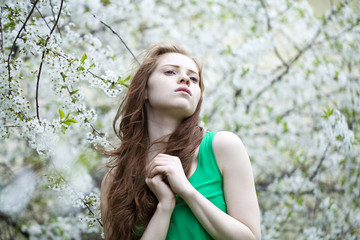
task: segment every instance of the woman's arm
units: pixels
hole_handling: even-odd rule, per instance
[[[106,221],[106,216],[108,208],[108,197],[110,189],[111,182],[112,182],[114,178],[111,172],[113,170],[109,170],[105,175],[102,180],[100,191],[100,203],[101,213],[103,225],[104,232],[105,238],[106,239],[110,229],[109,228],[110,226],[107,220]]]
[[[260,228],[260,216],[258,204],[250,161],[241,140],[234,134],[227,132],[218,132],[213,139],[213,148],[218,164],[223,176],[223,183],[224,195],[227,206],[227,214],[223,212],[212,204],[212,203],[193,188],[187,192],[183,197],[199,221],[208,232],[211,235],[216,239],[261,239]]]
[[[175,195],[167,184],[165,183],[160,175],[157,175],[152,178],[146,178],[146,183],[155,195],[159,201],[155,212],[146,228],[146,229],[141,238],[141,240],[156,240],[165,239],[167,235],[170,223],[171,216],[175,206]]]
[[[213,139],[213,148],[223,179],[225,200],[227,205],[227,213],[223,212],[213,204],[195,189],[194,189],[185,176],[182,169],[179,168],[180,160],[176,157],[162,154],[152,163],[151,170],[151,174],[165,174],[174,192],[178,193],[187,203],[198,220],[206,230],[213,238],[221,240],[228,239],[261,239],[260,226],[260,216],[252,171],[249,159],[244,146],[239,138],[234,134],[227,132],[218,132]]]
[[[156,196],[159,201],[155,212],[145,230],[141,238],[143,240],[161,240],[166,238],[169,226],[172,213],[175,206],[175,196],[168,185],[163,181],[160,175],[157,175],[152,178],[147,178],[146,183]],[[101,209],[104,228],[105,239],[108,234],[110,225],[105,219],[108,208],[107,200],[110,188],[110,184],[114,178],[110,170],[104,177],[102,181],[101,188]]]

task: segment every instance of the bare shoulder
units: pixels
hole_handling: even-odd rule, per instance
[[[114,180],[114,176],[115,168],[112,168],[108,170],[104,176],[102,180],[101,187],[105,186],[105,187]]]
[[[221,131],[216,133],[214,137],[212,145],[213,145],[213,149],[220,169],[223,174],[223,172],[225,167],[230,168],[234,166],[249,165],[249,159],[244,145],[240,138],[235,134],[231,132],[225,131]]]
[[[221,149],[225,147],[227,149],[235,147],[244,147],[242,142],[240,138],[235,134],[231,132],[227,131],[220,131],[216,133],[213,140],[213,148]]]
[[[111,184],[114,180],[114,177],[115,179],[113,172],[114,174],[115,169],[113,168],[114,169],[109,169],[102,179],[100,192],[101,208],[102,211],[106,211],[107,207],[107,200],[111,185]]]
[[[235,134],[231,132],[225,131],[221,131],[217,133],[216,133],[213,140],[213,143],[212,143],[215,154],[220,156],[225,155],[233,154],[243,152],[241,153],[246,153],[246,150],[244,145],[240,138]]]

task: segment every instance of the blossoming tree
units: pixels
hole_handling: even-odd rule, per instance
[[[341,1],[322,16],[317,18],[306,1],[190,0],[179,1],[163,0],[128,0],[122,1],[100,0],[85,1],[77,0],[6,0],[1,3],[0,31],[1,35],[0,60],[0,239],[76,239],[101,238],[102,232],[99,204],[99,184],[105,171],[103,164],[107,161],[93,148],[97,146],[111,148],[118,143],[113,137],[111,126],[119,102],[131,79],[132,69],[138,65],[136,57],[149,43],[161,41],[175,41],[185,44],[204,64],[205,97],[202,114],[203,126],[212,130],[228,130],[237,133],[244,141],[252,161],[262,216],[262,239],[355,239],[360,233],[360,187],[360,151],[358,135],[360,127],[360,29],[359,0]]]

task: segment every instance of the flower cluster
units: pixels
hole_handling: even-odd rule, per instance
[[[331,144],[337,147],[340,151],[344,153],[351,152],[352,148],[354,144],[354,133],[350,130],[349,130],[347,122],[344,115],[340,113],[340,111],[336,109],[332,109],[325,112],[324,119],[322,123],[325,132],[328,137]]]

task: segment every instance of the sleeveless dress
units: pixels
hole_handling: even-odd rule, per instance
[[[223,179],[216,160],[212,145],[212,142],[216,132],[207,132],[200,144],[198,155],[198,164],[196,169],[192,176],[188,179],[192,186],[222,211],[226,212],[226,205],[223,192]],[[184,200],[177,196],[177,200],[175,208],[172,215],[166,240],[204,240],[213,239],[200,224]]]

